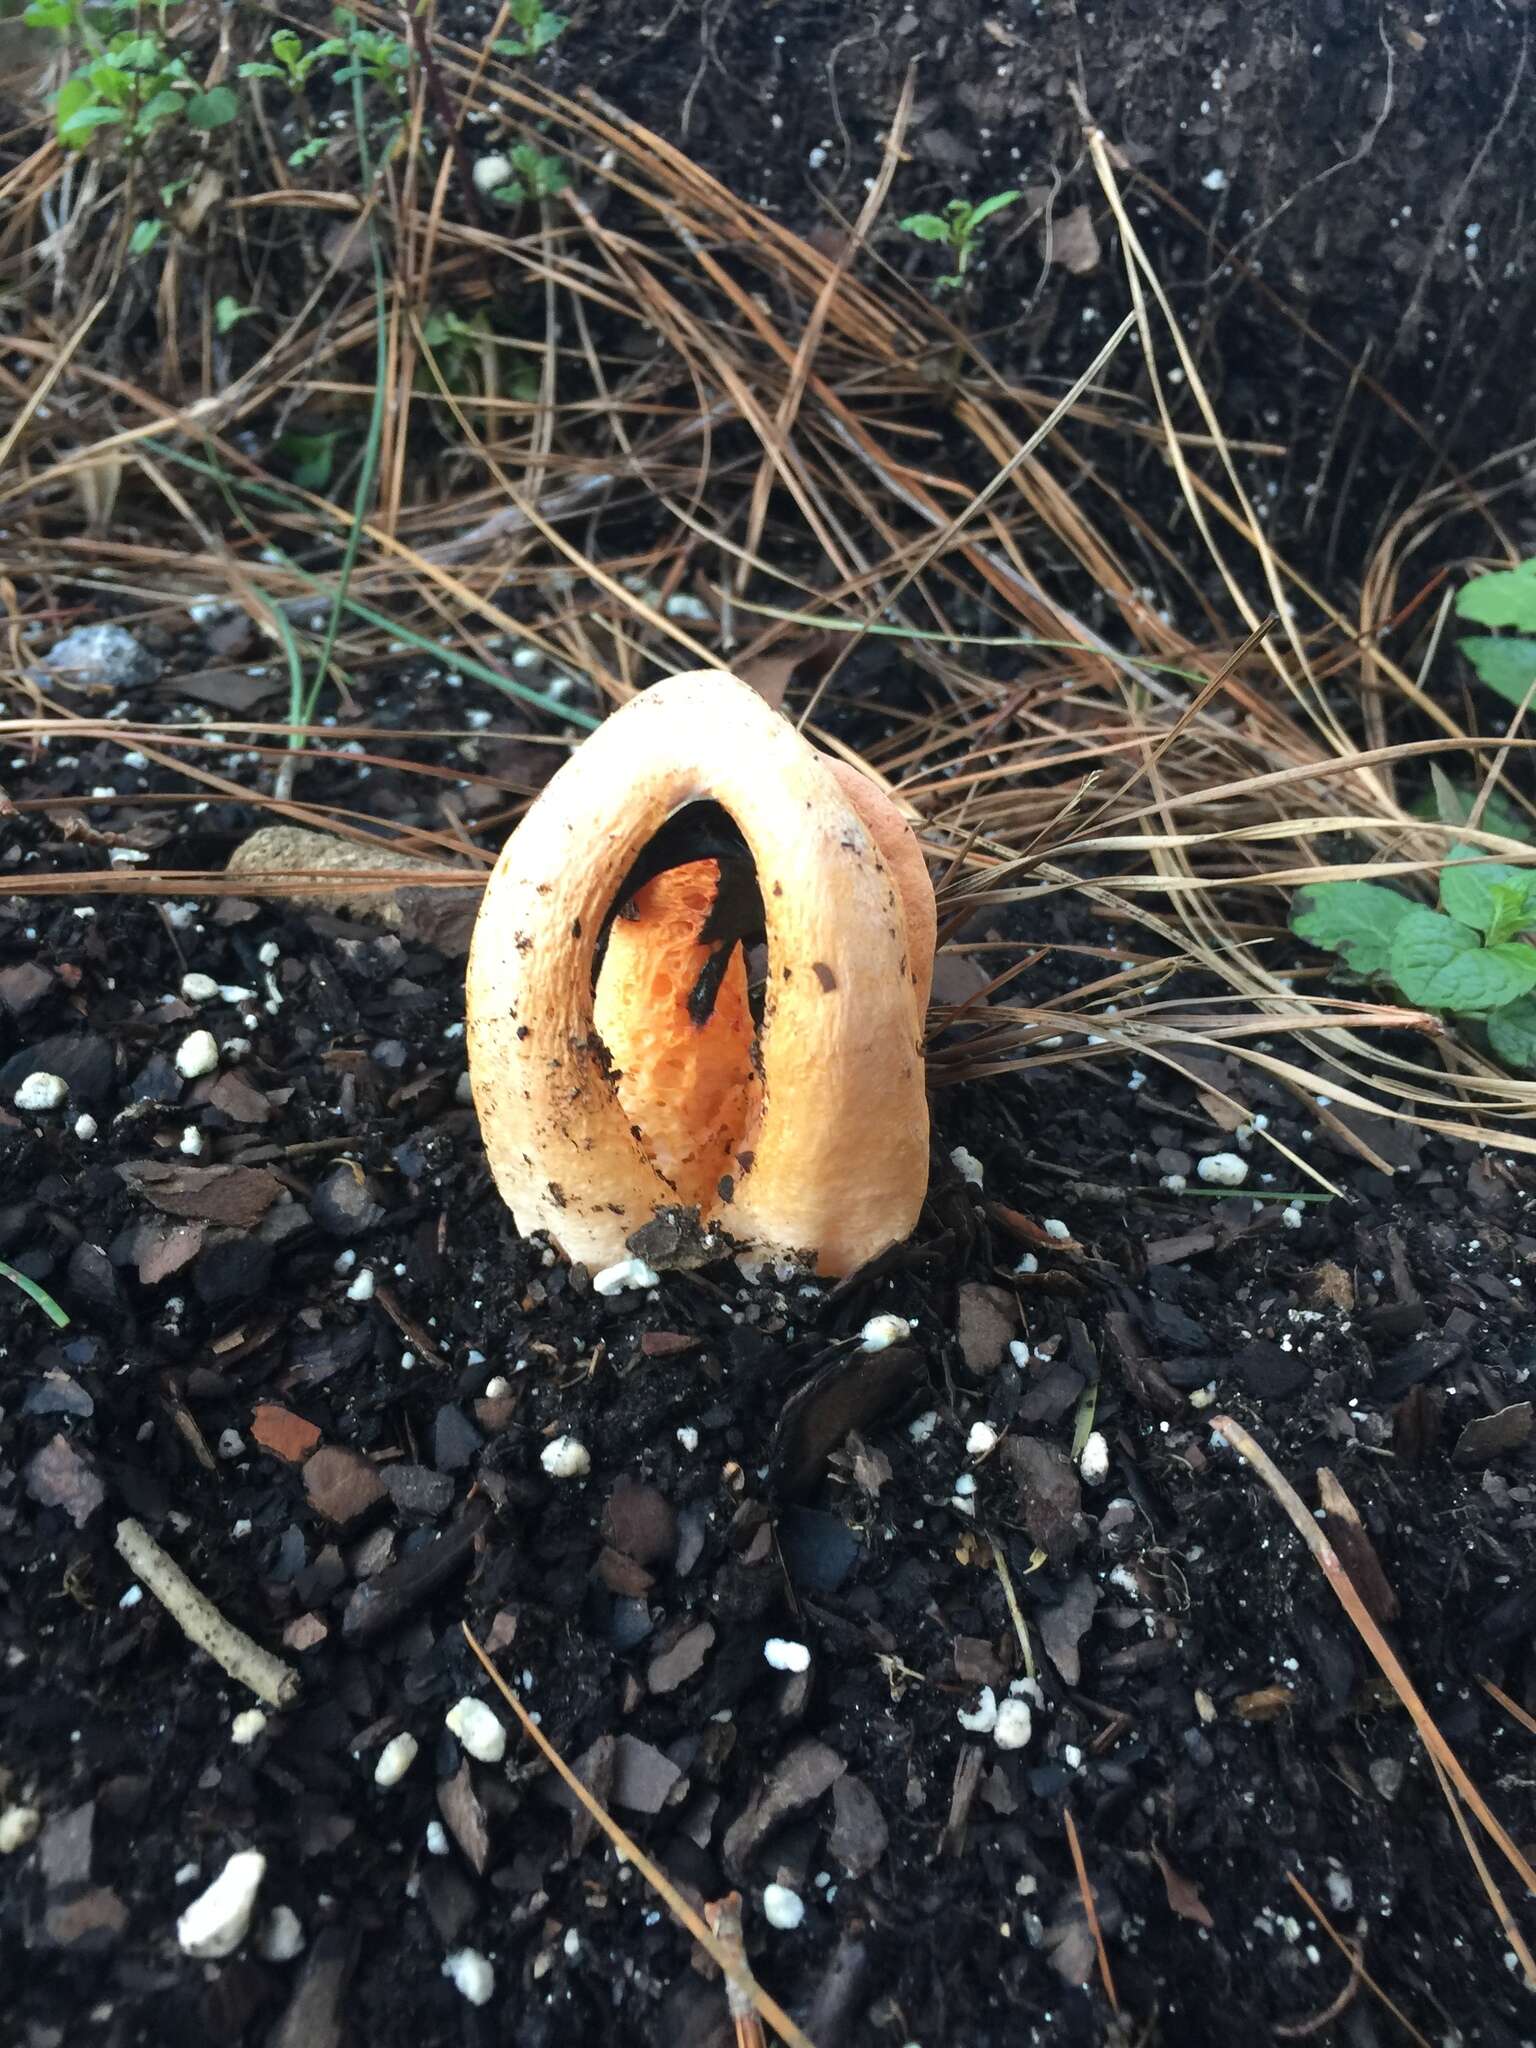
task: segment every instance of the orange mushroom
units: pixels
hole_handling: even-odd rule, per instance
[[[860,772],[819,752],[749,687],[724,672],[699,672],[657,683],[611,716],[544,788],[505,847],[488,883],[470,949],[466,1036],[473,1094],[492,1172],[521,1232],[545,1231],[568,1257],[603,1266],[625,1258],[628,1238],[665,1208],[698,1208],[701,1222],[756,1255],[800,1256],[829,1276],[852,1270],[912,1230],[926,1189],[929,1138],[921,1041],[937,930],[932,887],[916,841],[893,801]],[[754,1026],[741,948],[735,948],[702,1011],[698,980],[713,949],[705,930],[721,875],[716,859],[695,859],[652,876],[625,905],[616,904],[637,859],[661,827],[694,802],[717,803],[737,827],[755,869],[768,955],[760,1026]],[[608,940],[599,973],[593,967],[606,922]]]

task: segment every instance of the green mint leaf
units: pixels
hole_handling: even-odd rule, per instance
[[[1382,885],[1358,880],[1311,885],[1298,891],[1290,919],[1292,932],[1316,946],[1337,952],[1356,973],[1372,977],[1389,971],[1389,954],[1393,937],[1404,916],[1415,907],[1410,899]]]
[[[1489,1042],[1497,1057],[1511,1068],[1536,1069],[1536,999],[1525,997],[1492,1013],[1487,1022]]]
[[[1536,632],[1536,557],[1522,562],[1515,569],[1494,571],[1473,579],[1458,592],[1455,602],[1456,615],[1474,623],[1494,627],[1509,627]]]
[[[78,147],[84,147],[91,131],[98,127],[119,123],[125,118],[121,110],[98,104],[82,106],[79,111],[58,122],[59,139]]]
[[[1478,849],[1458,843],[1451,848],[1440,877],[1440,906],[1447,914],[1487,935],[1495,918],[1495,888],[1512,883],[1523,896],[1528,879],[1536,886],[1536,874],[1497,861],[1487,860]]]
[[[292,481],[301,488],[317,492],[323,491],[329,483],[333,472],[337,444],[340,438],[339,431],[310,432],[294,429],[284,433],[276,443],[277,452],[289,463]]]
[[[1532,878],[1527,876],[1516,882],[1499,882],[1492,885],[1491,893],[1493,914],[1486,932],[1485,943],[1491,947],[1498,946],[1530,929],[1536,922],[1536,897],[1531,886]]]
[[[1433,789],[1417,798],[1410,807],[1414,818],[1456,826],[1467,824],[1480,792],[1477,787],[1454,782],[1436,767],[1431,766]],[[1480,819],[1483,829],[1508,839],[1530,843],[1536,834],[1529,819],[1498,789],[1488,794]]]
[[[1447,916],[1412,905],[1395,930],[1389,954],[1389,972],[1408,1001],[1426,1009],[1464,1013],[1495,1010],[1536,989],[1536,949],[1516,944],[1484,948],[1475,932]]]
[[[122,70],[133,72],[150,72],[160,69],[162,54],[161,46],[155,37],[126,35],[114,38],[110,47],[114,63]]]
[[[916,214],[905,217],[900,223],[901,228],[924,241],[933,242],[948,241],[950,234],[950,224],[943,218],[933,214]]]
[[[236,119],[239,109],[238,97],[232,88],[220,85],[202,93],[192,93],[187,102],[187,119],[191,126],[200,130],[213,130],[230,124]]]
[[[273,54],[284,65],[291,68],[302,56],[303,48],[300,37],[293,30],[279,29],[272,34],[269,46]]]
[[[281,78],[286,74],[279,65],[255,61],[246,61],[239,66],[238,75],[243,78]]]
[[[140,256],[152,249],[163,233],[165,222],[156,218],[140,220],[135,227],[129,241],[128,252],[131,256]]]
[[[1458,648],[1468,658],[1480,680],[1502,697],[1517,706],[1522,705],[1536,678],[1536,639],[1517,637],[1470,636],[1457,641]]]
[[[156,127],[168,120],[176,118],[183,112],[184,98],[179,92],[167,90],[154,94],[144,105],[135,124],[135,135],[145,136],[153,133]]]

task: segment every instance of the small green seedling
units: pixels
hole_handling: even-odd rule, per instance
[[[534,145],[523,143],[511,149],[507,156],[515,174],[492,191],[491,197],[500,203],[521,204],[528,199],[551,196],[566,188],[570,182],[567,170],[559,158],[541,153]]]
[[[1536,1069],[1536,945],[1526,942],[1536,931],[1536,871],[1487,860],[1476,847],[1453,845],[1440,877],[1440,909],[1432,910],[1381,884],[1359,881],[1323,883],[1299,890],[1290,919],[1292,931],[1310,943],[1337,953],[1357,976],[1391,982],[1408,1003],[1427,1010],[1475,1019],[1484,1025],[1493,1052],[1510,1067]]]
[[[338,8],[334,16],[342,37],[320,44],[318,54],[344,54],[349,60],[333,74],[339,84],[356,79],[381,86],[399,103],[404,103],[407,77],[411,62],[409,48],[400,38],[388,33],[364,29],[348,10]]]
[[[520,32],[518,36],[499,39],[493,46],[497,54],[509,58],[528,58],[540,53],[560,37],[569,24],[569,17],[545,9],[539,0],[511,0],[509,11]]]
[[[1485,626],[1516,629],[1513,634],[1472,635],[1457,642],[1481,680],[1509,703],[1522,707],[1536,682],[1536,557],[1507,570],[1492,571],[1470,581],[1456,594],[1455,609],[1458,617]]]
[[[239,68],[241,78],[281,78],[295,95],[302,95],[311,72],[325,58],[346,54],[348,45],[337,37],[306,49],[298,34],[287,28],[274,31],[268,46],[273,61],[259,60],[242,63]]]
[[[516,344],[495,332],[489,314],[482,308],[467,320],[451,308],[433,308],[422,321],[421,338],[432,364],[418,363],[415,384],[421,391],[434,395],[440,386],[457,397],[509,396],[528,403],[538,400],[540,378],[527,359],[515,353],[509,366],[498,364],[497,350],[516,350]]]
[[[981,227],[990,218],[1015,202],[1021,195],[1017,189],[996,194],[974,205],[960,198],[950,199],[943,214],[920,213],[907,216],[900,223],[901,228],[924,241],[944,244],[952,254],[955,269],[935,281],[935,289],[955,290],[960,288],[979,245]]]
[[[137,154],[167,124],[183,121],[193,129],[208,131],[228,125],[238,114],[238,96],[227,85],[201,91],[182,56],[170,54],[162,34],[130,26],[107,36],[98,24],[100,17],[138,16],[138,0],[101,0],[94,6],[83,0],[31,0],[22,17],[28,27],[61,33],[83,56],[53,99],[56,136],[65,149],[84,151],[98,129],[119,128],[127,152]]]
[[[240,322],[256,313],[259,309],[255,306],[242,304],[232,295],[225,294],[217,300],[214,307],[214,320],[216,331],[221,337],[230,333]]]

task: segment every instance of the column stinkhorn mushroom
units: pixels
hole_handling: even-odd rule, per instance
[[[545,1231],[566,1256],[599,1265],[623,1259],[628,1238],[665,1208],[697,1208],[702,1222],[756,1255],[803,1256],[825,1275],[844,1274],[904,1237],[915,1225],[927,1184],[928,1132],[922,1042],[936,934],[934,895],[918,844],[894,802],[864,774],[819,752],[750,688],[724,672],[696,672],[655,684],[614,714],[580,746],[531,806],[491,873],[475,929],[467,980],[467,1043],[474,1100],[495,1181],[521,1232]],[[743,841],[755,872],[768,960],[760,1026],[753,1021],[743,949],[711,926],[723,856],[668,866],[617,901],[652,837],[690,804],[717,805]]]

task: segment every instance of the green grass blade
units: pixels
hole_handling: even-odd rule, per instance
[[[8,1280],[39,1307],[58,1328],[68,1328],[71,1318],[49,1294],[39,1284],[17,1270],[6,1261],[0,1259],[0,1276]]]

